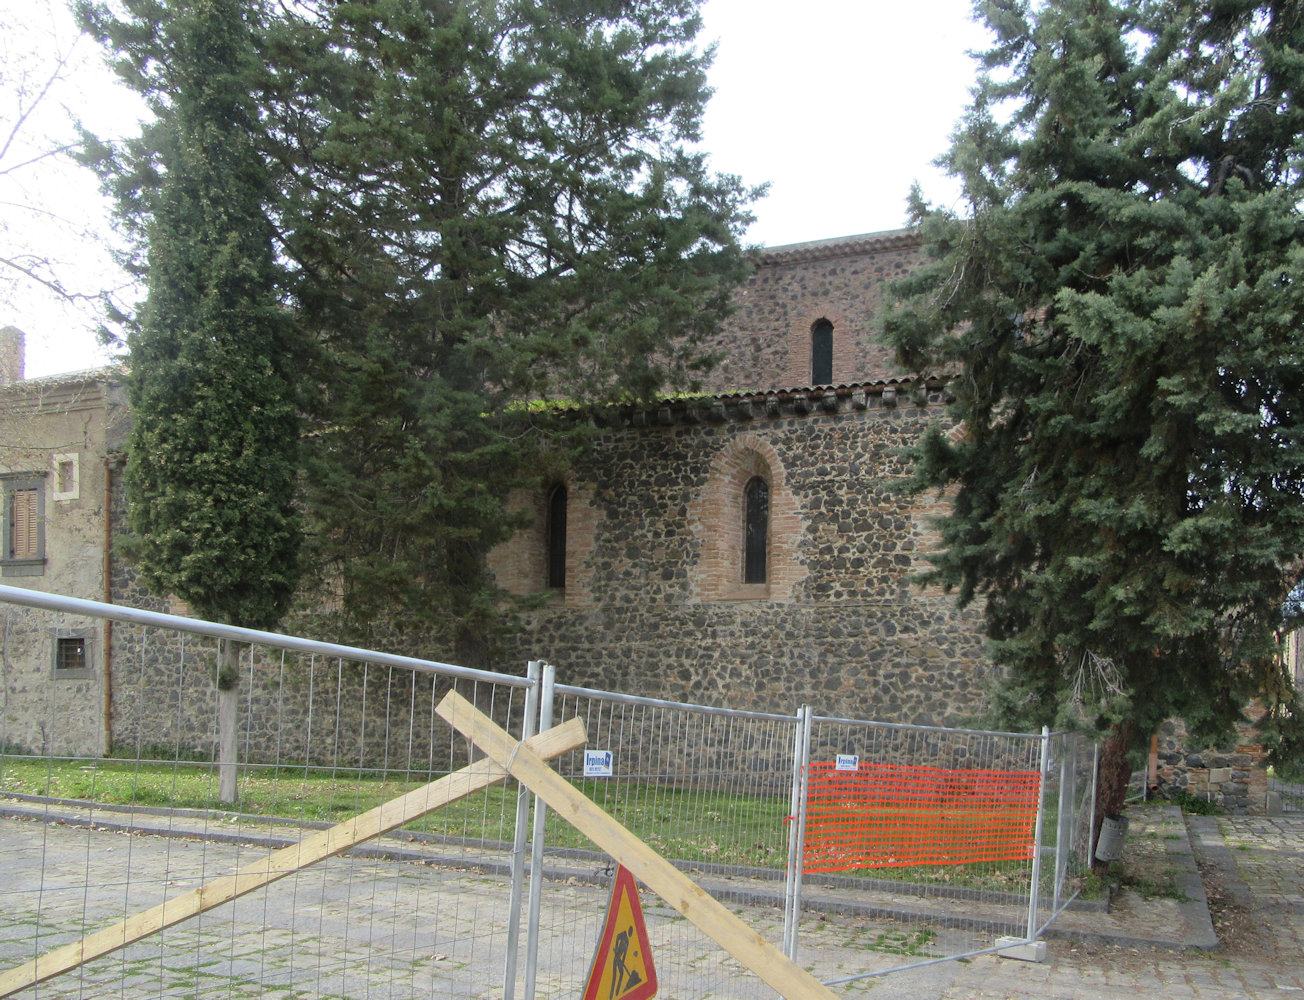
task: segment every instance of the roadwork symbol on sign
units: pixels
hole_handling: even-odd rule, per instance
[[[650,1000],[655,996],[658,986],[636,882],[632,874],[622,866],[618,865],[603,930],[582,1000]]]

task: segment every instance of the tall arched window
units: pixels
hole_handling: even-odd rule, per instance
[[[746,484],[744,490],[744,539],[743,584],[764,584],[767,580],[767,562],[769,507],[769,486],[765,479],[754,475]]]
[[[823,317],[812,326],[811,337],[811,385],[828,385],[833,383],[833,323]]]
[[[550,490],[547,497],[546,535],[547,553],[547,585],[551,588],[564,588],[566,573],[566,538],[567,490],[564,484],[559,483]]]

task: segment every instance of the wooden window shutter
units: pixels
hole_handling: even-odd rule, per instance
[[[11,494],[12,513],[10,553],[8,558],[17,559],[33,559],[40,557],[38,529],[38,507],[39,491],[35,489],[18,489]]]

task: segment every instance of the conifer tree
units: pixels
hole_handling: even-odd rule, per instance
[[[297,475],[298,415],[291,384],[289,327],[278,303],[271,227],[266,216],[271,180],[252,135],[258,113],[247,86],[254,55],[248,12],[239,0],[190,0],[175,4],[136,3],[134,22],[116,22],[102,10],[84,9],[81,17],[102,37],[122,46],[149,32],[150,55],[127,75],[150,99],[157,117],[137,147],[136,169],[113,180],[128,215],[143,229],[147,297],[128,336],[128,392],[133,414],[126,480],[134,555],[145,580],[159,593],[179,595],[201,618],[264,629],[279,621],[296,586],[300,529],[294,505]],[[221,799],[235,799],[236,648],[228,642],[222,645],[215,677],[219,695]]]
[[[1263,699],[1273,715],[1288,715],[1292,693],[1276,657],[1278,636],[1300,617],[1287,598],[1301,577],[1304,529],[1304,9],[1296,2],[1237,0],[992,0],[981,5],[995,38],[970,109],[943,161],[964,184],[965,217],[912,200],[930,261],[901,287],[885,333],[911,371],[950,375],[959,435],[934,431],[917,448],[914,487],[954,491],[931,578],[957,590],[961,602],[982,601],[993,655],[1009,669],[999,702],[1010,722],[1093,726],[1107,733],[1099,803],[1109,813],[1123,806],[1129,759],[1166,717],[1182,717],[1196,740],[1224,738],[1251,698]]]
[[[503,601],[486,569],[486,552],[521,524],[508,502],[517,488],[541,489],[586,437],[586,423],[525,402],[598,403],[690,387],[710,361],[701,344],[722,318],[747,262],[739,241],[751,192],[734,177],[715,175],[694,147],[707,96],[705,73],[711,54],[696,47],[698,0],[303,1],[275,5],[243,0],[252,52],[232,86],[248,97],[246,130],[269,179],[275,285],[292,326],[303,428],[301,460],[308,588],[334,594],[336,636],[353,640],[421,638],[409,651],[465,662],[483,658]],[[171,5],[153,0],[123,0],[128,18],[83,14],[112,47],[123,73],[168,113],[173,102],[164,33]],[[162,229],[152,198],[165,133],[153,125],[131,145],[101,152],[99,164],[119,198],[127,222],[151,238]]]
[[[271,61],[279,67],[269,121],[285,177],[281,221],[291,301],[312,356],[306,491],[312,565],[338,593],[350,635],[405,623],[434,638],[430,653],[464,662],[482,659],[501,602],[485,568],[485,552],[519,525],[504,505],[515,488],[543,491],[542,476],[558,469],[584,427],[519,405],[534,398],[593,404],[689,386],[706,362],[701,339],[718,325],[746,263],[738,244],[748,193],[735,178],[714,176],[692,147],[705,103],[707,54],[694,48],[697,0],[529,0],[465,3],[377,0],[367,4],[322,4],[315,19],[283,20]]]

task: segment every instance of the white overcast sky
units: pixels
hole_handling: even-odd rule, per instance
[[[770,246],[893,229],[905,224],[905,201],[912,183],[919,182],[930,202],[951,204],[957,188],[933,166],[965,108],[975,69],[966,51],[984,47],[987,35],[970,20],[971,0],[808,0],[795,4],[764,0],[705,0],[703,40],[719,44],[710,80],[715,92],[705,118],[703,144],[716,170],[740,175],[748,184],[770,184],[768,195],[756,204],[748,242]],[[55,308],[34,294],[10,295],[0,325],[13,323],[28,332],[27,375],[33,377],[91,367],[105,362],[86,318],[75,311]],[[104,251],[71,234],[81,225],[104,226],[93,179],[42,169],[52,221],[29,220],[11,211],[14,189],[0,190],[0,210],[8,227],[36,225],[53,235],[55,253],[85,275],[94,276]],[[74,85],[58,96],[98,134],[128,134],[134,105],[129,95],[116,92],[107,74],[84,68]],[[39,34],[67,49],[77,37],[54,0],[51,28],[42,19]],[[46,17],[31,0],[0,0],[0,14],[6,21]],[[94,46],[83,38],[75,49],[92,66],[99,59]],[[0,43],[0,58],[10,63],[14,41]],[[14,178],[0,175],[0,183],[15,184]]]

